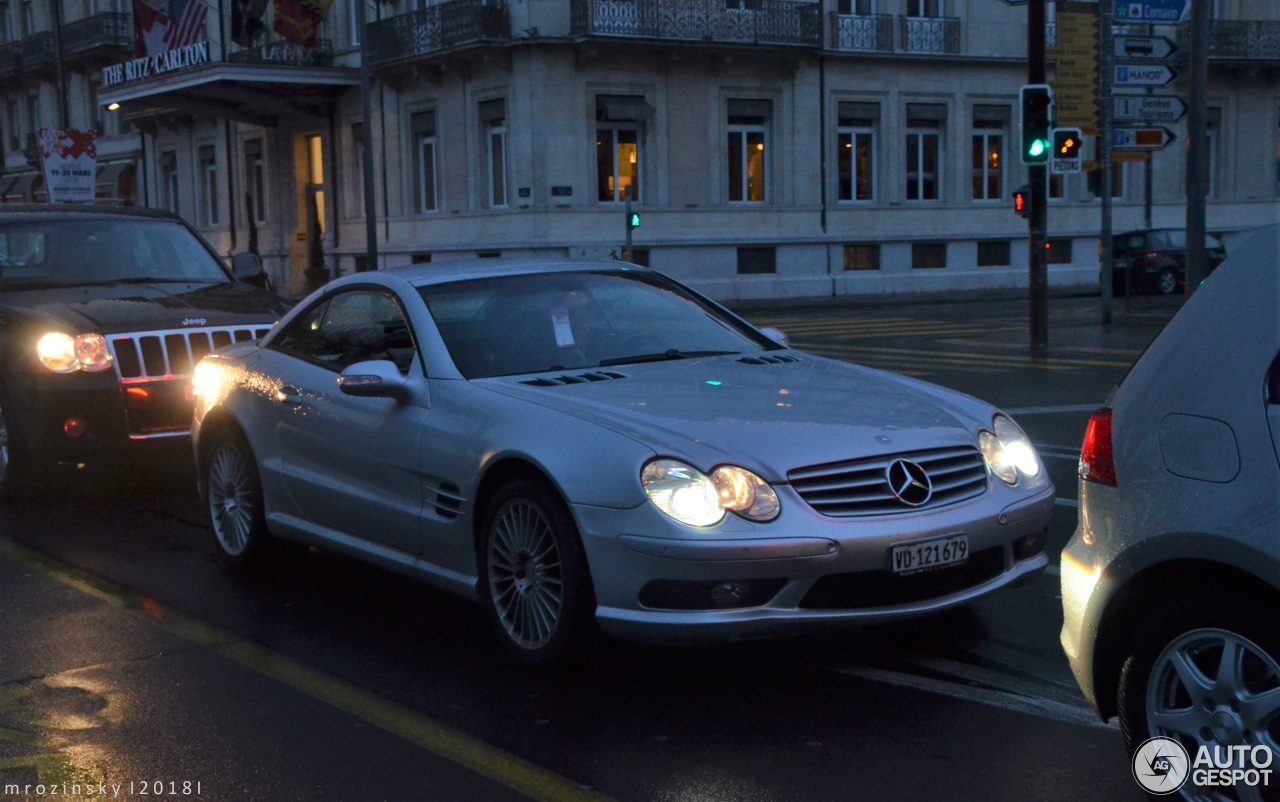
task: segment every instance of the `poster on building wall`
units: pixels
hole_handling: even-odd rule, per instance
[[[82,131],[74,129],[58,129],[40,128],[37,133],[37,143],[41,158],[46,188],[50,202],[91,201],[95,198],[96,158],[96,131]]]

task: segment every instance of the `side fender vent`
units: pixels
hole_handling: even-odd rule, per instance
[[[437,514],[442,518],[452,520],[459,516],[463,500],[460,494],[460,488],[454,483],[447,481],[442,481],[436,490],[436,497],[434,507]]]
[[[526,385],[541,387],[546,387],[598,382],[626,378],[624,374],[606,371],[598,371],[572,375],[568,374],[551,377],[545,377],[519,382]]]
[[[800,361],[795,357],[784,355],[766,355],[768,356],[750,357],[743,357],[737,361],[745,364],[756,365],[794,363]]]

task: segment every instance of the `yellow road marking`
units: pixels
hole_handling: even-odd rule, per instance
[[[153,621],[172,633],[401,738],[443,758],[534,799],[546,802],[609,802],[609,798],[557,774],[392,702],[209,624],[161,606],[154,602],[5,538],[0,538],[0,553],[33,566],[57,580]],[[5,760],[0,760],[0,769],[8,767]],[[0,701],[6,689],[0,687]]]

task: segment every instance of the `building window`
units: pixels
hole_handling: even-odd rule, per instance
[[[350,207],[353,218],[364,218],[366,213],[365,204],[364,171],[364,135],[362,123],[353,123],[351,127],[352,161],[350,193],[352,193]]]
[[[738,247],[737,252],[737,271],[738,275],[763,274],[776,274],[776,247]]]
[[[837,13],[841,15],[848,15],[869,16],[876,13],[876,5],[875,0],[838,0],[837,7]]]
[[[768,145],[766,127],[771,113],[771,102],[766,100],[729,100],[728,105],[728,131],[727,152],[728,174],[728,198],[730,202],[764,203],[767,198]]]
[[[1011,245],[1009,240],[994,240],[990,241],[978,241],[977,246],[977,266],[982,267],[997,267],[1010,265],[1011,259]]]
[[[1205,173],[1207,181],[1205,188],[1206,196],[1210,198],[1217,198],[1219,189],[1218,170],[1218,144],[1220,137],[1222,110],[1218,108],[1208,108],[1206,116],[1206,149],[1205,156],[1206,160]]]
[[[438,210],[436,113],[433,109],[410,114],[410,125],[413,148],[413,186],[414,210],[418,215]]]
[[[350,33],[349,39],[351,47],[359,47],[361,43],[360,16],[360,10],[357,4],[365,0],[351,0],[346,4],[349,10],[348,21],[348,25]]]
[[[198,147],[198,180],[200,191],[200,220],[203,225],[210,227],[218,225],[217,167],[215,150],[212,144]]]
[[[945,16],[945,0],[907,0],[907,16],[912,17],[926,17],[935,18]]]
[[[10,3],[6,0],[0,0],[0,43],[4,43],[16,39],[13,35]]]
[[[972,198],[976,200],[1003,200],[1005,148],[1010,118],[1010,109],[1004,106],[975,106],[973,114],[973,127],[971,161],[971,184]]]
[[[179,187],[176,151],[165,151],[160,153],[159,163],[160,167],[160,195],[163,208],[175,214],[179,213]]]
[[[32,0],[22,0],[22,35],[25,37],[33,35],[35,32],[34,9]]]
[[[250,219],[257,224],[267,223],[265,174],[262,139],[252,139],[244,143],[245,180],[247,201],[251,208],[246,209],[246,220]]]
[[[1072,241],[1067,239],[1051,239],[1046,241],[1046,264],[1070,264],[1072,261]]]
[[[643,162],[641,127],[651,114],[651,107],[640,96],[598,96],[596,106],[596,122],[597,200],[601,202],[622,202],[629,197],[634,203],[642,200],[640,179]]]
[[[853,243],[844,245],[843,250],[843,269],[847,271],[854,270],[880,270],[880,245],[876,243]]]
[[[913,243],[912,248],[912,269],[946,268],[946,242],[933,242],[931,243]]]
[[[432,262],[432,254],[429,252],[416,252],[411,254],[411,264],[427,264]]]
[[[941,163],[942,133],[946,115],[945,105],[907,104],[907,125],[905,142],[906,152],[906,199],[914,201],[927,200],[932,201],[941,199],[939,170]]]
[[[505,104],[505,99],[497,99],[479,103],[479,113],[485,144],[487,187],[487,196],[489,208],[505,208],[507,204],[507,182]],[[434,155],[434,141],[430,152]]]
[[[875,181],[874,168],[876,131],[879,115],[879,105],[870,103],[842,103],[838,104],[837,148],[838,201],[871,201],[875,199]]]
[[[1048,188],[1047,197],[1051,200],[1060,200],[1066,198],[1066,176],[1059,173],[1050,173],[1048,177]]]

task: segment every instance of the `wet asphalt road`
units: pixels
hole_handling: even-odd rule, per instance
[[[138,783],[160,781],[167,799],[456,799],[783,800],[1140,800],[1115,728],[1098,723],[1084,706],[1056,643],[1061,616],[1054,574],[952,613],[890,627],[869,627],[766,642],[677,648],[606,642],[582,665],[553,675],[517,669],[501,657],[478,608],[394,575],[312,549],[254,573],[228,574],[217,565],[189,467],[177,464],[137,475],[102,465],[76,473],[34,503],[0,511],[0,798],[10,798],[5,786],[82,785],[82,798],[144,798]],[[1061,497],[1049,539],[1054,555],[1075,527],[1074,457],[1090,407],[1099,404],[1164,321],[1161,309],[1145,309],[1107,330],[1097,325],[1097,299],[1055,300],[1047,357],[1028,358],[1024,303],[743,309],[754,323],[781,327],[799,348],[914,375],[986,398],[1012,411],[1041,449]]]

